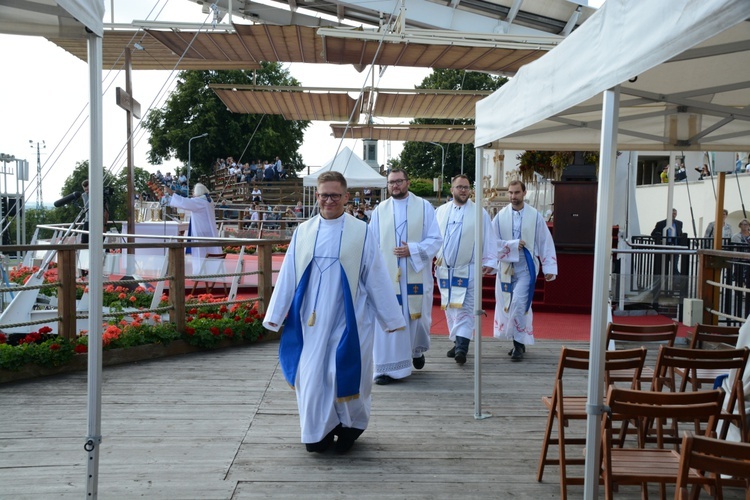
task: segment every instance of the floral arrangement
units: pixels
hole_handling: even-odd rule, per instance
[[[228,305],[217,304],[221,299],[208,295],[188,298],[188,314],[185,332],[177,332],[175,325],[169,322],[163,322],[160,315],[147,312],[124,314],[102,325],[102,349],[107,350],[151,344],[166,344],[175,340],[183,340],[192,345],[203,348],[216,348],[222,341],[229,340],[237,342],[263,340],[262,316],[258,313],[257,302]],[[50,327],[42,327],[38,331],[27,334],[14,345],[9,344],[7,335],[0,333],[0,369],[17,370],[29,363],[44,367],[55,367],[67,364],[77,355],[87,354],[88,348],[88,332],[83,331],[74,339],[69,340],[52,334]],[[167,296],[162,296],[162,303],[166,304]]]
[[[22,265],[17,267],[12,268],[9,273],[9,280],[14,283],[21,285],[25,284],[33,274],[39,271],[39,267],[35,266],[31,267]],[[57,265],[55,262],[51,262],[43,275],[43,284],[49,284],[58,282],[58,274]],[[57,296],[57,287],[41,288],[40,291],[41,294],[49,296]],[[83,291],[82,288],[78,291],[79,298]]]
[[[281,245],[272,245],[272,253],[286,253],[289,245],[287,244],[283,244]],[[222,250],[226,253],[238,254],[241,250],[241,246],[224,246]],[[245,245],[245,254],[254,254],[257,250],[257,246],[251,245]]]

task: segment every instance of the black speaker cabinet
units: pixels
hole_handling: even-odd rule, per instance
[[[567,182],[554,182],[554,207],[553,232],[555,244],[558,249],[566,248],[593,251],[595,242],[596,201],[597,197],[597,182],[569,181]]]

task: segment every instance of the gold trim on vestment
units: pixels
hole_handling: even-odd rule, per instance
[[[340,398],[336,398],[336,402],[339,403],[343,403],[358,399],[359,399],[360,395],[356,394],[354,395]]]

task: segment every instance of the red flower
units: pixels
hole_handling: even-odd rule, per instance
[[[130,302],[135,303],[137,299],[136,298],[134,295],[131,295],[129,299]]]
[[[5,334],[1,333],[0,334],[0,344],[5,344],[7,341],[7,336]]]
[[[191,327],[186,327],[185,332],[187,335],[191,336],[195,334],[195,329]]]
[[[237,322],[241,321],[242,318],[238,315],[234,317],[234,320]]]
[[[219,310],[222,314],[227,312],[228,310],[228,308],[224,305],[222,305]]]
[[[126,298],[126,294],[122,292],[120,293],[119,293],[118,297],[120,300],[124,300]]]
[[[226,327],[223,333],[228,336],[231,337],[233,333],[232,329],[230,327]]]
[[[88,353],[87,352],[87,346],[83,344],[79,344],[74,347],[74,352],[80,354]]]
[[[214,326],[210,328],[210,331],[213,335],[218,336],[221,334],[219,328]]]
[[[60,349],[62,347],[59,345],[60,344],[54,343],[49,346],[49,348],[50,350],[55,351]]]
[[[51,328],[48,326],[43,326],[43,327],[39,329],[39,333],[42,334],[47,334],[52,332],[52,328]]]
[[[188,312],[193,315],[198,313],[198,312],[197,308],[191,308]]]

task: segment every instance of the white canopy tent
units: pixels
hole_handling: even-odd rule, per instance
[[[303,177],[303,185],[305,189],[305,199],[302,203],[306,206],[311,205],[315,205],[314,195],[313,191],[317,185],[317,179],[320,174],[327,171],[337,171],[343,174],[347,181],[348,189],[365,188],[370,188],[385,189],[388,179],[374,170],[370,165],[356,155],[350,148],[345,146],[328,162],[319,171]]]
[[[599,427],[603,395],[603,360],[606,347],[602,341],[607,321],[607,286],[610,269],[612,206],[614,183],[613,171],[617,149],[690,150],[713,150],[736,151],[750,145],[750,69],[747,64],[750,47],[750,3],[746,0],[675,0],[656,2],[629,0],[607,0],[603,7],[547,55],[521,69],[509,83],[477,104],[476,133],[477,158],[481,159],[481,148],[600,149],[599,183],[592,308],[585,487],[585,498],[596,499],[598,486]],[[482,165],[478,160],[476,178],[482,178]]]
[[[90,141],[89,180],[91,188],[89,198],[90,207],[103,207],[102,92],[102,46],[104,6],[103,0],[30,0],[22,2],[0,2],[0,32],[9,34],[74,38],[86,38],[88,42],[88,59],[90,91]],[[98,486],[99,445],[101,441],[101,335],[93,335],[89,340],[88,369],[88,424],[86,441],[84,447],[88,453],[87,468],[87,498],[98,498]],[[92,265],[89,276],[89,332],[99,332],[102,322],[102,288],[103,266]],[[89,241],[90,262],[103,262],[103,238],[92,237]],[[89,216],[89,231],[95,235],[103,234],[103,213],[99,210],[92,210]]]
[[[328,171],[337,171],[341,173],[345,176],[349,188],[385,188],[387,182],[386,178],[378,173],[368,164],[361,159],[348,147],[343,147],[337,155],[316,172],[306,176],[303,179],[303,185],[307,187],[313,187],[317,185],[317,177],[322,173]]]

